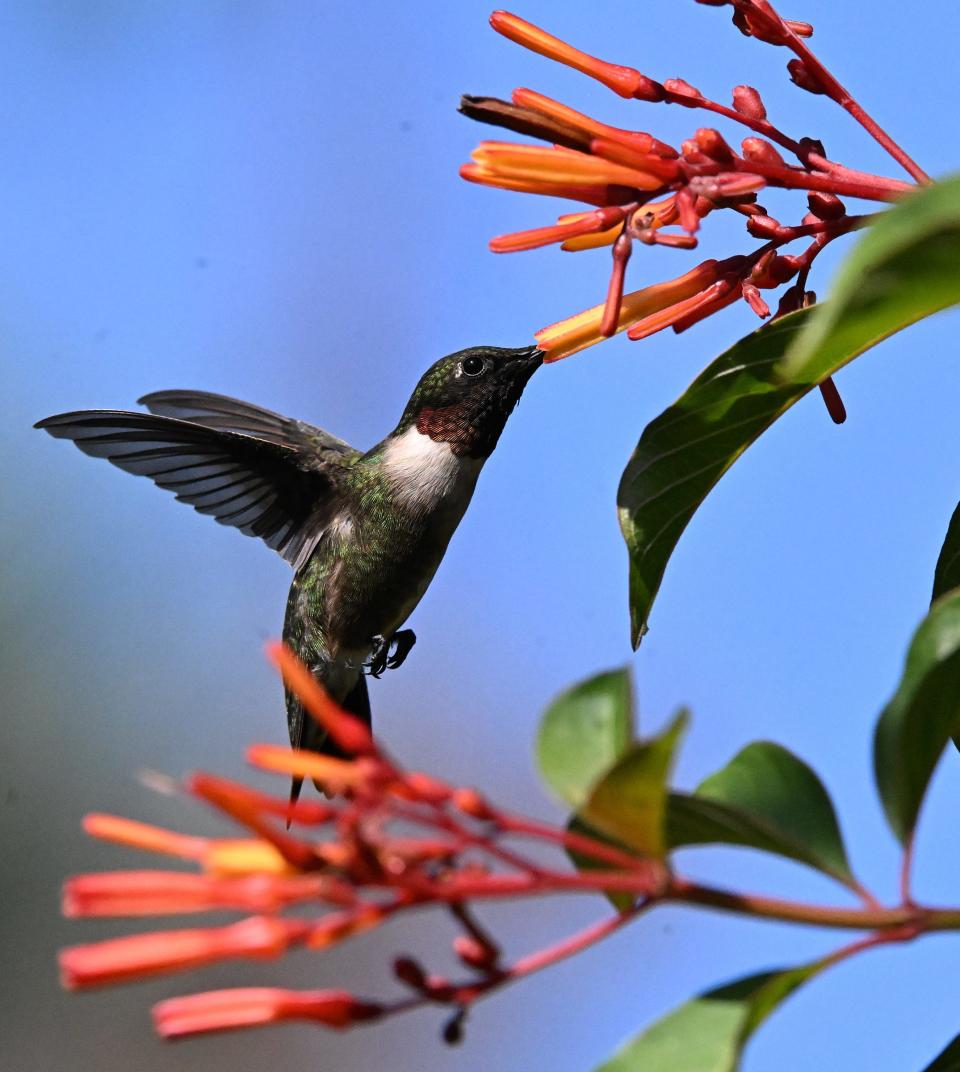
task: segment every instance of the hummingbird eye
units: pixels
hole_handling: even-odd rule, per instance
[[[461,369],[466,376],[473,377],[480,376],[486,369],[487,365],[483,358],[476,356],[470,356],[461,361]]]

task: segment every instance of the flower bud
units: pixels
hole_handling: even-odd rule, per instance
[[[750,137],[743,139],[741,145],[742,153],[745,159],[753,162],[765,164],[769,166],[786,167],[785,162],[775,147],[768,140],[758,137]]]
[[[756,215],[749,218],[747,224],[747,230],[753,237],[764,239],[772,239],[776,237],[781,230],[781,224],[773,218],[765,215]]]
[[[826,93],[819,80],[800,59],[794,58],[788,62],[787,67],[791,80],[799,87],[813,94],[822,95]]]
[[[466,787],[455,789],[452,795],[452,802],[456,808],[475,819],[484,820],[492,819],[495,814],[483,797],[474,789]]]
[[[461,1009],[447,1020],[444,1025],[442,1032],[442,1037],[444,1042],[449,1045],[457,1045],[462,1041],[463,1035],[463,1027],[466,1016],[466,1009]]]
[[[817,191],[811,191],[808,195],[808,204],[811,211],[818,218],[824,220],[834,220],[844,217],[846,209],[842,201],[834,194]]]
[[[393,970],[395,977],[415,990],[424,991],[427,987],[427,979],[426,974],[420,964],[411,957],[397,957],[393,964]]]
[[[765,120],[767,113],[761,97],[756,88],[746,85],[739,85],[733,88],[733,107],[739,113],[752,120]]]
[[[490,945],[480,941],[472,935],[460,935],[453,941],[453,950],[462,962],[472,968],[482,971],[488,971],[495,965],[500,951]]]
[[[719,131],[712,128],[701,128],[696,131],[695,138],[696,144],[699,150],[717,162],[728,164],[734,160],[734,154],[730,147],[722,136]]]
[[[670,78],[663,83],[663,87],[672,103],[675,103],[694,108],[703,97],[699,89],[682,79],[678,78]]]

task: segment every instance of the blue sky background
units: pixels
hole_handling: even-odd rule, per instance
[[[606,284],[607,255],[547,250],[498,258],[485,250],[489,235],[550,222],[562,206],[461,183],[455,171],[484,131],[455,114],[460,91],[500,95],[526,84],[607,120],[679,140],[703,120],[684,110],[623,102],[579,75],[523,51],[486,28],[486,4],[25,1],[0,3],[0,187],[4,192],[0,445],[3,720],[0,792],[3,1053],[11,1069],[179,1070],[189,1068],[587,1069],[690,993],[748,971],[803,961],[839,945],[840,936],[673,910],[659,912],[603,946],[480,1006],[457,1052],[436,1041],[440,1018],[430,1011],[341,1037],[303,1026],[164,1047],[149,1033],[148,1006],[159,997],[233,983],[348,987],[370,995],[391,993],[387,966],[394,951],[420,952],[444,968],[448,922],[424,916],[318,957],[305,955],[88,995],[64,996],[55,984],[54,949],[123,928],[59,920],[56,889],[65,873],[150,863],[82,839],[79,815],[96,808],[192,829],[222,829],[199,809],[147,793],[135,779],[137,769],[241,771],[247,741],[284,739],[281,695],[260,646],[280,629],[289,570],[260,545],[202,519],[151,487],[29,429],[34,419],[69,408],[130,406],[146,390],[191,386],[228,393],[313,421],[364,447],[391,429],[418,374],[439,355],[475,343],[522,345],[536,328],[600,300]],[[387,743],[409,762],[479,785],[518,808],[560,819],[535,777],[531,746],[540,710],[557,691],[597,669],[632,664],[644,728],[655,731],[681,702],[695,713],[676,781],[690,787],[753,738],[780,739],[817,767],[836,797],[855,868],[885,899],[894,897],[897,856],[872,792],[869,740],[874,718],[894,686],[911,632],[925,611],[939,544],[960,493],[960,435],[956,418],[956,314],[945,314],[889,341],[838,377],[851,419],[836,429],[815,396],[799,405],[735,466],[692,523],[673,559],[640,654],[629,652],[625,557],[613,508],[618,476],[642,428],[721,350],[756,324],[743,306],[688,333],[631,344],[621,338],[537,374],[501,442],[431,591],[411,620],[420,640],[406,667],[373,688],[377,724]],[[959,940],[945,936],[867,956],[827,974],[783,1008],[751,1045],[744,1067],[918,1069],[960,1028],[954,989]],[[682,76],[723,101],[740,81],[759,85],[772,116],[791,133],[821,136],[831,154],[865,170],[898,171],[838,108],[793,88],[783,76],[786,53],[741,38],[723,11],[677,2],[577,4],[529,0],[516,10],[584,48],[663,77]],[[939,0],[911,18],[892,0],[854,6],[808,0],[785,13],[815,22],[818,52],[933,175],[956,169],[956,7]],[[960,761],[951,752],[937,775],[918,841],[917,894],[956,904]],[[841,903],[845,894],[798,867],[735,851],[685,853],[688,871],[717,884]],[[586,897],[487,912],[512,956],[544,944],[604,912],[602,901]],[[631,288],[687,270],[696,257],[753,248],[736,220],[714,219],[697,254],[640,249],[629,266]],[[823,293],[836,260],[833,248],[818,263],[815,286]],[[788,199],[763,196],[786,219]]]

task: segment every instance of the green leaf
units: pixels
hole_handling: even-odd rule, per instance
[[[684,529],[704,499],[734,462],[782,413],[812,388],[813,382],[781,383],[774,368],[812,315],[813,309],[805,309],[773,322],[741,340],[714,361],[692,382],[683,395],[645,428],[621,479],[617,499],[620,524],[628,548],[630,567],[631,637],[635,649],[646,631],[648,619],[668,561]]]
[[[922,1072],[960,1072],[960,1035],[957,1035],[937,1057]]]
[[[936,566],[931,602],[935,601],[942,595],[960,585],[960,505],[958,505],[951,518],[948,529]]]
[[[960,591],[953,590],[935,602],[913,637],[899,687],[877,721],[874,742],[875,777],[888,821],[896,836],[904,843],[910,838],[930,779],[948,740],[960,732]]]
[[[770,742],[753,742],[738,753],[727,765],[706,779],[692,795],[670,794],[667,827],[670,846],[721,843],[750,847],[781,855],[816,868],[849,886],[854,883],[833,805],[823,783],[809,766],[780,745]]]
[[[635,648],[647,629],[649,615],[671,553],[697,508],[734,461],[785,411],[812,388],[868,348],[904,326],[960,300],[960,179],[950,179],[912,194],[878,217],[843,266],[830,303],[797,312],[767,325],[743,339],[709,365],[678,400],[646,427],[623,475],[618,494],[619,517],[630,558],[631,636]]]
[[[819,381],[884,338],[929,315],[960,302],[960,273],[956,270],[960,257],[960,177],[954,177],[911,193],[875,220],[843,263],[826,304],[818,307],[790,348],[780,371],[789,383]]]
[[[633,709],[629,673],[626,668],[596,675],[560,695],[547,709],[540,724],[536,748],[540,769],[549,786],[562,798],[576,808],[585,802],[592,786],[628,747],[633,735]]]
[[[823,960],[808,965],[749,976],[701,994],[653,1024],[598,1068],[595,1072],[736,1072],[743,1050],[750,1037],[775,1008],[826,964]]]
[[[575,814],[566,826],[568,832],[587,836],[624,851],[630,851],[627,847],[591,827]],[[566,852],[572,863],[581,871],[602,870],[610,870],[610,864],[567,847]],[[629,892],[607,892],[603,894],[619,912],[624,912],[634,905],[636,897]]]
[[[602,833],[621,842],[629,849],[645,856],[664,858],[668,847],[665,835],[667,783],[676,747],[688,721],[688,712],[680,711],[663,735],[633,745],[597,783],[580,812],[581,818]]]

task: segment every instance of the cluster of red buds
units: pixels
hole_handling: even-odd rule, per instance
[[[637,858],[602,842],[499,810],[473,789],[452,786],[425,774],[407,771],[387,755],[364,725],[333,703],[293,654],[277,644],[270,649],[288,684],[352,759],[340,759],[263,743],[249,747],[248,761],[263,770],[315,780],[333,795],[327,800],[290,802],[230,780],[199,772],[185,779],[185,790],[247,828],[248,836],[228,839],[192,836],[116,816],[96,814],[85,817],[84,830],[97,838],[195,863],[200,871],[143,870],[85,874],[67,880],[63,909],[69,917],[151,916],[228,910],[247,914],[229,925],[144,933],[68,948],[60,954],[61,979],[69,988],[89,988],[241,958],[274,959],[294,948],[322,950],[406,912],[432,905],[451,913],[461,930],[452,947],[469,976],[459,981],[436,975],[410,957],[397,957],[393,974],[407,986],[410,996],[389,1003],[366,1000],[341,990],[295,991],[262,987],[219,990],[165,1000],[154,1008],[155,1029],[165,1038],[300,1019],[339,1029],[431,1004],[447,1009],[443,1038],[458,1041],[468,1008],[484,995],[573,953],[633,919],[649,897],[665,889],[666,869],[661,863]],[[473,916],[467,902],[589,891],[631,893],[637,898],[634,910],[606,918],[588,930],[507,966],[497,945]],[[557,848],[569,848],[595,861],[599,870],[578,874],[565,863],[548,868],[508,842],[512,840]],[[316,916],[287,918],[285,909],[317,908]]]
[[[719,103],[679,77],[659,82],[635,69],[592,57],[515,15],[498,10],[491,17],[492,28],[513,41],[590,76],[624,98],[708,111],[750,129],[737,151],[712,127],[699,128],[676,149],[648,133],[606,125],[527,88],[516,89],[510,102],[486,97],[463,97],[461,109],[468,117],[549,142],[548,146],[491,141],[481,143],[460,175],[482,185],[571,199],[594,207],[560,216],[556,224],[494,238],[489,245],[496,252],[512,252],[556,244],[569,251],[612,246],[612,269],[604,303],[538,331],[536,336],[549,361],[563,358],[622,330],[634,341],[671,326],[677,333],[741,299],[763,319],[772,311],[762,292],[790,284],[780,298],[775,317],[810,304],[816,297],[805,285],[813,260],[831,240],[867,223],[869,215],[848,215],[843,198],[890,202],[913,188],[913,183],[857,171],[828,158],[821,143],[813,138],[792,139],[769,120],[760,93],[748,84],[734,87],[731,106]],[[830,97],[851,113],[920,184],[929,178],[829,73],[806,45],[812,26],[782,18],[767,0],[697,0],[711,6],[732,5],[734,23],[742,33],[795,53],[787,66],[792,81],[803,89]],[[722,208],[745,216],[747,232],[764,244],[748,253],[704,261],[679,277],[624,294],[625,273],[634,242],[692,250],[703,219]],[[756,197],[767,186],[807,192],[807,211],[796,225],[786,225],[769,215]],[[823,391],[834,419],[842,419],[842,405],[830,382]],[[810,241],[799,253],[783,252],[783,247],[805,237]],[[783,151],[798,160],[788,165]]]

